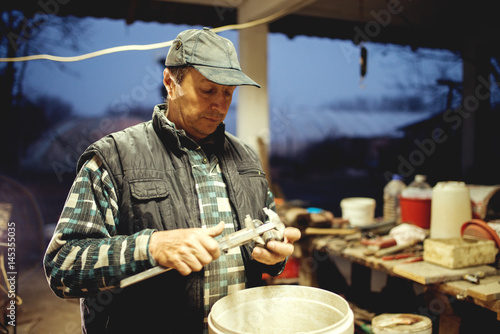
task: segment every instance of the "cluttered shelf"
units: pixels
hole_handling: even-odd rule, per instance
[[[355,232],[345,240],[345,236],[321,236],[310,234],[303,240],[303,247],[311,251],[307,254],[312,255],[313,251],[326,253],[329,257],[337,257],[345,259],[353,265],[361,266],[382,272],[392,276],[417,283],[423,288],[426,298],[431,301],[430,309],[438,307],[439,318],[438,333],[462,333],[460,326],[463,315],[456,315],[454,309],[456,305],[455,301],[466,301],[496,314],[496,319],[500,322],[500,275],[495,265],[480,265],[454,269],[446,268],[423,260],[420,254],[423,245],[418,244],[398,252],[381,256],[367,255],[370,251],[369,246],[363,244],[355,238]],[[302,284],[316,285],[315,271],[304,271],[301,278]],[[445,293],[449,298],[442,298]],[[311,260],[303,259],[306,263]]]
[[[407,187],[399,175],[394,175],[383,190],[383,217],[375,217],[376,200],[372,198],[360,197],[343,198],[340,202],[341,218],[323,209],[282,201],[278,203],[279,214],[286,225],[300,228],[303,236],[297,244],[295,256],[298,260],[298,279],[293,283],[323,288],[342,295],[351,303],[369,312],[386,314],[404,312],[414,314],[428,313],[436,333],[462,333],[473,332],[477,321],[500,330],[500,237],[500,185],[470,185],[457,181],[438,182],[433,188],[428,184],[424,175],[417,175]],[[365,316],[364,325],[374,319]],[[279,278],[269,280],[279,283]]]
[[[386,247],[385,252],[370,255],[371,250],[369,245],[364,244],[352,233],[346,241],[344,236],[316,236],[309,234],[306,242],[309,248],[318,251],[324,252],[330,256],[336,256],[372,269],[384,272],[392,276],[397,276],[426,286],[429,290],[443,292],[463,300],[468,300],[497,313],[497,319],[500,320],[500,276],[495,265],[475,265],[462,268],[451,269],[432,263],[423,260],[423,244],[417,244],[394,251],[398,247],[390,246]],[[304,278],[305,281],[314,282],[314,278]],[[311,270],[310,275],[315,274]]]

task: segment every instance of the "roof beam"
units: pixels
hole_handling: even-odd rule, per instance
[[[274,19],[276,19],[292,13],[316,1],[317,0],[275,0],[271,1],[267,0],[239,0],[243,1],[240,6],[238,6],[238,23],[244,23],[260,19],[282,12],[283,13]]]
[[[216,7],[235,8],[239,7],[237,6],[244,0],[236,0],[238,1],[230,0],[155,0],[153,1],[173,2],[192,5],[201,5],[209,7],[211,6]]]

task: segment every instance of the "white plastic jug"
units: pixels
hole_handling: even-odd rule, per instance
[[[472,218],[471,202],[469,190],[464,182],[451,181],[445,182],[438,182],[433,189],[432,195],[431,212],[430,238],[436,239],[443,238],[454,238],[461,237],[461,226],[466,222]]]

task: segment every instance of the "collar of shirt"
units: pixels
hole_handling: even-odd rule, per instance
[[[219,125],[215,132],[210,135],[199,143],[190,138],[183,129],[177,129],[175,123],[174,123],[168,119],[168,104],[163,104],[160,108],[163,112],[160,113],[160,117],[162,118],[162,121],[169,125],[174,132],[177,133],[181,147],[185,149],[196,149],[200,146],[208,157],[213,153],[216,153],[217,151],[222,149],[224,139],[225,125],[223,122]]]

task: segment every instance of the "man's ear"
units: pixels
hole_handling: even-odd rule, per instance
[[[171,96],[173,87],[175,84],[175,83],[172,78],[169,70],[167,69],[169,68],[165,68],[163,74],[163,81],[165,88],[170,96]]]

